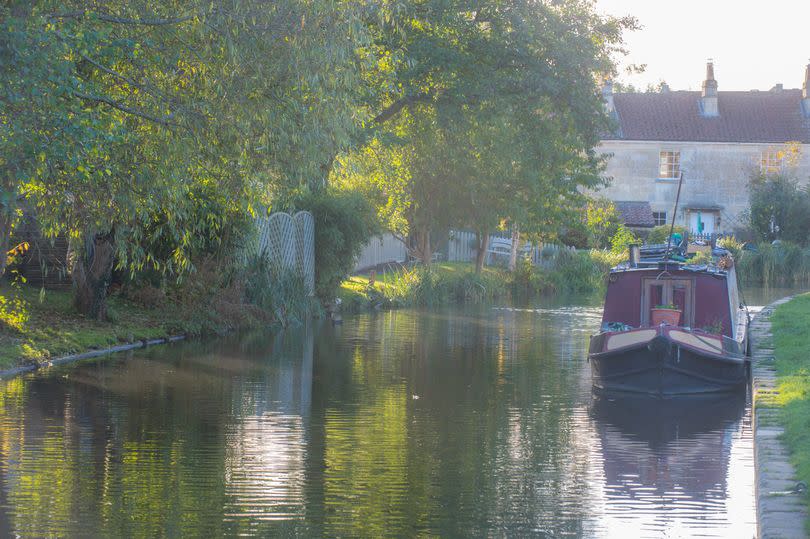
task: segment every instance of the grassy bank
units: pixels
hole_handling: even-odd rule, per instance
[[[480,275],[475,273],[473,264],[459,262],[434,264],[428,267],[416,266],[378,273],[372,286],[367,275],[354,276],[343,282],[339,295],[344,312],[352,312],[369,308],[392,308],[404,306],[431,306],[458,303],[479,303],[511,296],[515,299],[541,295],[557,294],[561,295],[594,293],[603,290],[606,275],[612,266],[624,259],[624,255],[615,255],[606,251],[595,250],[591,251],[561,251],[543,267],[533,266],[524,260],[513,273],[499,267],[487,266]]]
[[[780,408],[785,428],[785,440],[791,452],[791,457],[800,479],[810,485],[810,294],[803,294],[776,309],[771,318],[775,360],[778,382],[778,395],[774,404]],[[806,527],[810,533],[810,522]],[[810,498],[806,497],[806,501],[810,504]]]
[[[119,295],[109,297],[109,320],[105,322],[90,320],[77,313],[72,305],[72,293],[63,291],[48,291],[41,296],[39,289],[23,286],[16,287],[4,286],[0,288],[0,370],[46,361],[51,358],[143,340],[179,335],[214,334],[268,323],[267,317],[259,310],[249,305],[225,304],[221,297],[209,297],[206,304],[179,303],[168,298],[150,303],[129,300]]]

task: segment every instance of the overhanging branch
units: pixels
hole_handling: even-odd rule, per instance
[[[425,102],[431,100],[431,95],[427,93],[423,93],[412,96],[407,96],[396,101],[387,107],[373,119],[374,123],[383,123],[389,120],[398,114],[403,109],[417,102]]]
[[[128,106],[105,96],[86,94],[79,92],[72,92],[75,96],[83,100],[96,102],[105,104],[122,112],[127,113],[166,127],[179,127],[179,124],[172,121],[172,115],[161,118]]]
[[[51,18],[60,19],[80,19],[90,15],[94,15],[100,20],[111,23],[133,25],[156,26],[176,25],[194,18],[197,14],[188,15],[180,17],[161,19],[137,19],[122,17],[90,12],[86,10],[78,10],[78,11],[59,13],[50,15]]]

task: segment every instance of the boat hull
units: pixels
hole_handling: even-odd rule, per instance
[[[657,330],[646,329],[646,334],[637,331],[637,338],[633,338],[632,332],[594,335],[591,340],[589,359],[591,365],[593,384],[596,389],[612,392],[628,392],[665,397],[683,395],[729,392],[745,388],[749,378],[749,362],[743,354],[744,347],[734,341],[695,335],[680,328],[676,332],[661,328]],[[612,350],[608,341],[611,337],[623,340],[623,345]],[[714,347],[703,343],[719,343]]]

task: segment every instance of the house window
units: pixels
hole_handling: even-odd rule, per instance
[[[667,224],[667,212],[653,212],[653,218],[655,226],[659,226]]]
[[[659,172],[659,178],[664,178],[671,179],[678,178],[680,174],[680,152],[670,151],[660,151]]]
[[[781,172],[784,158],[784,152],[780,150],[770,149],[769,150],[763,151],[761,155],[761,173],[765,175],[772,174],[777,174]]]

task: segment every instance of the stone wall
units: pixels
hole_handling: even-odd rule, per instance
[[[605,174],[613,179],[611,185],[597,193],[615,201],[649,201],[654,212],[666,211],[670,219],[678,185],[677,179],[659,179],[659,151],[679,151],[684,180],[676,223],[686,225],[688,217],[688,208],[717,208],[720,221],[716,232],[732,232],[745,224],[741,214],[748,208],[748,183],[753,174],[759,170],[762,151],[785,148],[783,144],[751,144],[629,141],[612,140],[601,143],[600,150],[603,154],[611,154]],[[804,184],[810,177],[810,145],[802,145],[799,163],[793,171]]]

